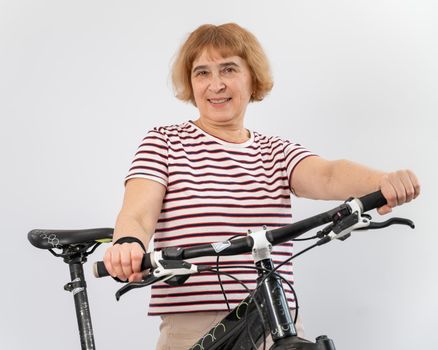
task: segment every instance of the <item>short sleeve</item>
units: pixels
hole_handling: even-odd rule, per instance
[[[142,141],[135,155],[128,174],[125,179],[125,184],[129,179],[136,178],[146,178],[158,182],[167,187],[168,177],[168,145],[166,136],[156,128],[151,130]]]
[[[288,141],[284,141],[284,150],[286,170],[289,183],[292,176],[294,170],[299,163],[304,159],[310,156],[317,156],[317,155],[299,144]]]

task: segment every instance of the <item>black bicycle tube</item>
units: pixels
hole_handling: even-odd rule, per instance
[[[253,301],[250,301],[250,297],[248,296],[226,316],[191,347],[192,349],[217,350],[228,350],[247,349],[251,348],[250,342],[248,337],[241,335],[246,334],[245,329],[246,322],[250,322],[250,330],[253,337],[259,344],[263,336],[264,327],[260,321],[258,311]],[[245,319],[246,310],[248,308],[247,316]]]
[[[207,244],[197,245],[189,248],[171,247],[162,249],[162,255],[163,259],[174,260],[182,260],[205,256],[216,256],[235,255],[250,252],[253,246],[253,240],[250,235],[245,237],[235,239],[231,241],[219,242],[215,244]],[[326,224],[351,213],[350,207],[345,203],[331,210],[283,227],[266,232],[266,239],[273,245],[275,245],[286,242],[298,237],[308,231],[324,224]],[[359,198],[359,200],[365,212],[384,205],[386,201],[381,192],[378,191]],[[96,277],[102,277],[108,275],[103,262],[96,262]],[[149,252],[143,260],[142,269],[145,270],[153,267]]]
[[[80,262],[73,262],[69,264],[71,279],[72,283],[78,284],[78,286],[72,290],[74,297],[75,306],[78,325],[80,335],[81,347],[82,350],[95,350],[95,344],[88,299],[85,282],[83,267]]]
[[[202,244],[187,248],[175,247],[170,247],[162,249],[162,258],[165,260],[182,260],[205,256],[224,256],[241,254],[251,252],[253,245],[253,238],[249,235],[244,237],[235,239],[231,241],[221,242],[214,244]],[[344,204],[342,205],[334,209],[287,226],[266,232],[267,240],[274,245],[288,241],[299,236],[312,229],[332,221],[337,214],[350,209]],[[105,267],[103,262],[96,262],[94,269],[96,277],[103,277],[109,275]],[[142,262],[142,271],[154,267],[151,258],[150,253],[146,253]]]
[[[339,215],[344,212],[348,214],[350,210],[348,206],[343,204],[336,208],[290,225],[280,228],[268,231],[266,233],[267,240],[274,245],[285,242],[297,237],[314,228],[333,221],[336,215]],[[178,259],[189,259],[204,256],[218,256],[242,254],[251,251],[253,246],[253,240],[251,236],[249,236],[238,238],[228,242],[222,242],[223,246],[219,245],[206,244],[194,246],[189,248],[183,248],[179,250],[180,253]],[[163,258],[167,257],[171,259],[172,257],[166,253],[166,248],[163,251]]]
[[[216,244],[206,244],[198,245],[188,248],[177,248],[173,247],[163,249],[162,253],[163,259],[175,260],[186,259],[190,259],[205,256],[218,256],[233,255],[251,252],[253,245],[253,239],[249,234],[248,236],[224,242],[219,242]],[[278,229],[267,231],[266,236],[269,242],[273,244],[279,244],[293,239],[310,230],[326,223],[331,222],[340,211],[349,211],[348,207],[344,204],[336,208],[326,212]]]
[[[266,237],[269,242],[275,245],[289,241],[305,233],[310,230],[322,225],[333,221],[337,215],[349,214],[350,210],[344,203],[341,206],[320,214],[311,217],[283,227],[277,229],[271,230],[266,232]]]
[[[296,336],[297,334],[291,314],[285,292],[280,278],[274,274],[270,274],[266,279],[265,277],[268,272],[259,270],[259,276],[257,282],[262,281],[262,285],[259,288],[259,293],[257,293],[256,297],[261,298],[260,303],[262,304],[270,327],[271,335],[274,341],[287,337]],[[273,261],[269,258],[257,262],[255,266],[268,270],[272,270],[274,267]]]
[[[222,242],[218,242],[218,244],[205,244],[183,249],[182,255],[182,259],[189,259],[197,257],[206,256],[217,256],[234,255],[249,252],[252,250],[253,240],[251,236],[245,236],[247,237],[237,238],[231,241]],[[165,254],[167,256],[163,250],[163,258]]]

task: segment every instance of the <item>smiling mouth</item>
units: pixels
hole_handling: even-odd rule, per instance
[[[222,104],[227,102],[231,100],[231,98],[224,98],[220,99],[207,99],[210,103],[215,104]]]

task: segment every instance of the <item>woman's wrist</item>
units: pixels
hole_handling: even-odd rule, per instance
[[[118,239],[114,242],[113,241],[113,245],[117,244],[130,243],[137,243],[140,245],[144,252],[146,252],[146,249],[142,241],[136,237],[130,236],[125,236]]]

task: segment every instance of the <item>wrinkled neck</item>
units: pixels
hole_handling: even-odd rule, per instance
[[[244,124],[239,122],[229,123],[213,123],[200,118],[192,122],[195,124],[195,125],[207,133],[213,136],[223,140],[227,142],[234,143],[243,143],[249,140],[251,136],[249,131],[242,125]]]

